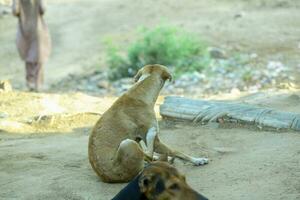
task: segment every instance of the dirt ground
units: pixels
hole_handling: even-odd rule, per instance
[[[261,60],[278,60],[291,66],[296,71],[300,58],[300,0],[251,0],[247,1],[229,0],[188,0],[184,1],[160,0],[139,1],[129,0],[47,0],[48,8],[46,18],[50,28],[53,42],[53,52],[46,66],[46,87],[73,73],[85,73],[96,69],[106,69],[103,41],[108,37],[125,46],[136,37],[135,30],[142,25],[151,26],[163,21],[181,26],[195,33],[215,46],[224,48],[232,53],[237,52],[257,53]],[[87,143],[90,130],[100,115],[112,104],[116,97],[94,97],[79,93],[56,94],[50,93],[29,93],[17,92],[0,93],[0,199],[39,199],[106,200],[112,198],[125,184],[105,184],[99,180],[89,164],[87,154]],[[192,187],[213,200],[250,200],[254,199],[275,200],[287,199],[292,200],[300,200],[300,133],[286,131],[280,132],[265,131],[243,128],[217,128],[211,125],[201,126],[160,121],[162,140],[179,150],[195,156],[208,156],[211,161],[207,166],[196,167],[176,159],[175,165],[187,178]],[[15,88],[24,90],[24,67],[17,54],[14,43],[17,19],[9,15],[0,17],[0,79],[9,79]],[[237,95],[227,94],[209,97],[209,99],[224,99],[273,108],[283,111],[300,112],[300,91],[281,91],[261,92],[253,94],[242,93]],[[161,96],[156,107],[163,101]]]
[[[294,133],[283,133],[259,132],[240,129],[227,129],[219,130],[202,127],[196,128],[188,126],[177,126],[173,129],[163,128],[161,132],[162,140],[167,142],[172,146],[187,153],[199,156],[208,156],[211,160],[210,164],[202,167],[196,167],[189,164],[184,164],[180,161],[175,161],[175,166],[186,175],[188,182],[196,189],[211,199],[246,200],[254,199],[275,200],[283,199],[296,200],[300,198],[299,168],[300,162],[300,153],[299,148],[300,144],[299,135]],[[87,156],[88,130],[77,130],[70,134],[60,134],[23,137],[10,137],[2,140],[0,146],[0,156],[1,160],[0,171],[1,178],[0,183],[1,188],[0,199],[72,199],[76,200],[83,199],[97,199],[106,200],[111,198],[125,185],[121,184],[105,184],[99,180],[89,164]]]
[[[10,93],[0,93],[1,102],[0,107],[2,112],[6,112],[6,117],[0,118],[0,199],[104,199],[111,199],[125,184],[106,184],[101,182],[93,171],[88,161],[87,151],[88,137],[91,128],[99,117],[113,102],[116,98],[100,98],[79,94],[58,95],[54,94],[38,94],[14,92]],[[196,189],[211,199],[246,200],[254,199],[275,200],[284,199],[295,200],[300,198],[300,134],[295,132],[268,132],[242,128],[219,128],[209,125],[202,126],[162,121],[160,119],[161,139],[173,147],[195,156],[206,156],[210,158],[210,162],[207,166],[196,167],[178,160],[175,161],[175,166],[186,175],[188,182]],[[273,98],[264,93],[236,98],[235,101],[253,103],[283,110],[292,110],[300,113],[299,99],[299,92],[289,93],[282,92]],[[157,103],[156,110],[162,101],[162,96]],[[289,107],[283,105],[293,105],[293,109]],[[259,100],[253,102],[253,97]]]
[[[50,29],[53,43],[53,51],[50,59],[46,66],[46,86],[50,85],[72,73],[81,73],[96,69],[105,69],[105,48],[103,42],[109,38],[125,47],[136,38],[136,28],[143,26],[151,27],[162,22],[180,26],[194,33],[208,42],[213,46],[224,48],[234,54],[239,52],[256,53],[260,60],[273,60],[289,64],[293,70],[298,70],[300,45],[300,0],[251,0],[247,1],[233,0],[189,0],[176,2],[169,0],[155,1],[157,0],[141,1],[137,2],[133,0],[47,0],[48,7],[45,17]],[[24,67],[18,56],[15,45],[15,37],[17,20],[10,15],[0,18],[0,71],[1,79],[10,79],[15,88],[24,89]]]

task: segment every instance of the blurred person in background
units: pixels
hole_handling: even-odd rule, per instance
[[[25,61],[26,71],[26,82],[27,86],[30,91],[39,91],[43,83],[43,65],[47,60],[49,56],[51,49],[51,42],[49,32],[47,26],[44,21],[43,16],[45,12],[45,6],[42,0],[13,0],[12,9],[13,15],[18,18],[18,28],[16,42],[19,54],[21,59]]]

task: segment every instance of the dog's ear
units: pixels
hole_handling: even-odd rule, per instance
[[[172,79],[172,75],[167,71],[164,71],[162,74],[162,78],[164,81],[169,80],[171,83]]]
[[[149,190],[151,186],[150,186],[152,181],[153,175],[151,174],[147,174],[149,175],[145,175],[141,177],[140,176],[139,185],[141,193],[145,193]]]
[[[139,79],[142,75],[142,70],[144,69],[140,69],[134,77],[134,82],[138,82]]]
[[[141,177],[139,181],[139,185],[141,193],[148,197],[152,197],[161,194],[165,189],[165,185],[163,180],[159,175],[149,174]]]

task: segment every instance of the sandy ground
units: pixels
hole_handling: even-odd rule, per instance
[[[63,95],[49,94],[16,93],[0,93],[1,100],[0,105],[1,111],[6,113],[8,117],[0,118],[0,199],[82,199],[86,200],[111,199],[125,184],[106,184],[101,182],[93,171],[88,161],[87,152],[88,137],[91,128],[99,116],[90,113],[103,113],[116,98],[97,98],[77,93]],[[207,166],[197,167],[179,160],[175,160],[175,166],[186,175],[188,182],[196,189],[211,199],[246,200],[254,199],[275,200],[286,199],[295,200],[300,198],[300,134],[295,132],[268,132],[238,128],[217,128],[211,125],[201,126],[160,121],[161,130],[160,137],[172,147],[195,156],[208,156],[211,161]],[[289,93],[283,92],[272,98],[265,94],[264,101],[260,93],[260,100],[255,103],[260,105],[264,103],[280,110],[292,109],[284,106],[293,102],[295,98],[299,97],[299,93]],[[253,95],[246,97],[235,98],[236,101],[253,102]],[[300,112],[300,100],[293,104],[294,111]],[[54,120],[50,120],[46,116],[52,116]],[[36,116],[42,116],[39,122]],[[31,102],[34,106],[29,106]]]
[[[254,199],[275,200],[283,199],[296,200],[300,198],[300,168],[300,142],[299,134],[290,133],[257,132],[241,129],[212,129],[203,127],[177,126],[173,129],[162,128],[161,135],[163,141],[167,141],[174,148],[196,156],[208,156],[211,160],[209,165],[202,167],[196,167],[189,164],[184,164],[180,161],[175,161],[175,166],[186,175],[188,182],[196,189],[211,199],[246,200]],[[88,129],[77,130],[70,134],[61,134],[24,137],[9,137],[0,141],[0,174],[1,178],[0,183],[1,188],[0,195],[1,199],[99,199],[108,200],[122,188],[124,184],[106,184],[101,182],[91,168],[87,157]]]
[[[48,0],[48,8],[46,18],[50,28],[53,42],[53,52],[46,66],[46,85],[50,85],[72,73],[79,73],[97,69],[105,69],[104,49],[103,42],[107,37],[125,46],[136,37],[136,28],[142,26],[154,26],[162,21],[181,26],[195,33],[215,46],[227,49],[232,53],[237,52],[257,53],[261,60],[278,60],[295,68],[299,65],[300,19],[300,0],[253,0],[249,1],[227,0],[188,0],[175,3],[171,0],[156,1],[112,0]],[[99,117],[114,101],[115,97],[98,98],[80,94],[42,94],[16,92],[12,93],[0,93],[0,199],[65,199],[104,200],[109,199],[122,188],[125,184],[105,184],[100,181],[90,167],[87,157],[87,142],[90,129]],[[197,190],[213,200],[250,200],[254,199],[275,200],[285,199],[292,200],[300,199],[300,134],[293,132],[267,132],[238,128],[228,129],[211,126],[195,126],[161,122],[161,139],[175,148],[196,156],[208,156],[211,160],[209,165],[198,167],[176,160],[175,166],[186,175],[189,183]],[[24,89],[24,67],[17,54],[14,43],[17,19],[7,15],[0,18],[0,79],[10,79],[15,88]],[[215,96],[210,99],[225,99],[244,102],[285,111],[300,112],[300,91],[291,91],[277,92],[273,91],[269,93],[264,93]]]
[[[292,70],[298,70],[300,45],[300,1],[294,0],[252,0],[248,1],[230,0],[214,0],[210,1],[202,0],[189,0],[176,2],[169,0],[155,1],[113,0],[47,0],[48,8],[45,17],[50,29],[53,43],[53,51],[49,61],[46,66],[46,85],[52,84],[70,74],[85,72],[96,69],[106,69],[104,40],[110,39],[126,49],[127,45],[136,38],[136,28],[143,26],[150,27],[164,22],[168,24],[180,26],[194,33],[199,37],[207,41],[213,46],[224,48],[232,54],[242,52],[258,54],[260,61],[269,60],[280,61],[291,66]],[[24,67],[18,56],[14,42],[15,38],[17,20],[12,16],[8,15],[0,19],[0,79],[10,79],[16,88],[24,89]]]

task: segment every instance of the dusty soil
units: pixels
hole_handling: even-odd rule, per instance
[[[175,161],[175,166],[186,175],[189,183],[196,189],[212,199],[245,200],[255,199],[274,200],[284,199],[295,200],[300,198],[299,170],[300,160],[300,145],[299,134],[288,133],[257,132],[241,129],[211,129],[203,127],[177,126],[173,129],[163,128],[161,132],[162,140],[167,141],[172,147],[197,156],[208,156],[211,160],[209,165],[202,167],[195,167],[189,164],[185,164],[180,161]],[[21,137],[15,137],[11,135],[7,138],[1,139],[0,148],[0,171],[1,199],[97,199],[106,200],[111,198],[125,185],[121,184],[106,184],[101,182],[91,168],[88,161],[87,154],[88,129],[75,130],[72,134],[62,134]]]
[[[125,184],[106,184],[101,182],[93,171],[88,161],[87,150],[88,136],[93,125],[99,117],[113,102],[116,98],[97,98],[77,93],[61,95],[53,94],[40,94],[14,92],[0,93],[0,103],[1,113],[7,113],[0,118],[0,199],[111,199]],[[256,199],[275,200],[284,199],[295,200],[300,198],[300,134],[293,132],[266,132],[253,129],[237,128],[228,129],[215,127],[210,125],[202,126],[170,122],[160,121],[161,131],[160,135],[162,139],[174,148],[196,156],[208,156],[211,161],[207,166],[197,167],[179,160],[175,160],[175,166],[186,175],[189,183],[196,189],[212,199],[245,200]],[[292,93],[282,92],[273,98],[264,93],[264,101],[260,93],[257,102],[253,102],[253,95],[236,98],[235,101],[244,101],[261,105],[266,104],[279,110],[293,109],[283,105],[293,105],[294,111],[300,112],[300,101],[295,102],[295,98],[299,97],[299,92]],[[156,108],[163,101],[160,97]],[[229,99],[224,96],[223,99]]]
[[[299,64],[300,20],[300,0],[253,0],[249,1],[227,0],[188,0],[174,3],[170,0],[155,1],[113,0],[48,0],[48,8],[46,18],[50,28],[53,42],[53,53],[46,67],[46,85],[48,86],[66,77],[71,73],[90,73],[96,68],[102,70],[106,69],[103,41],[108,37],[125,46],[136,37],[135,30],[141,25],[152,26],[164,21],[181,26],[195,33],[215,46],[223,48],[232,53],[238,52],[257,53],[261,60],[277,60],[289,65],[296,71]],[[100,181],[90,167],[87,156],[87,142],[90,129],[99,117],[112,103],[116,97],[93,97],[79,93],[73,94],[61,94],[12,92],[0,94],[0,199],[111,199],[125,184],[105,184]],[[228,129],[211,126],[193,126],[189,124],[168,123],[161,121],[161,138],[173,147],[196,156],[208,156],[211,160],[209,165],[198,167],[176,160],[175,166],[186,175],[189,183],[196,189],[211,199],[245,200],[256,199],[273,200],[286,199],[293,200],[300,199],[300,134],[293,132],[267,132],[243,128]],[[24,67],[18,56],[14,43],[17,20],[10,15],[0,16],[0,79],[10,79],[16,89],[24,89]],[[211,99],[227,99],[233,101],[241,101],[285,111],[300,112],[299,91],[272,91],[265,93],[212,96]]]
[[[260,60],[271,60],[280,61],[291,66],[293,70],[298,70],[299,61],[300,23],[300,2],[296,0],[253,0],[247,1],[231,0],[214,0],[210,1],[202,0],[188,0],[174,3],[172,0],[150,1],[118,0],[67,0],[63,1],[53,0],[47,0],[48,8],[45,17],[51,32],[53,43],[53,50],[52,55],[46,67],[46,85],[54,83],[71,73],[75,74],[97,69],[105,69],[105,48],[103,42],[108,38],[126,47],[136,36],[137,27],[146,26],[150,27],[163,22],[181,26],[207,41],[213,46],[221,47],[234,54],[239,52],[256,53]],[[1,79],[10,79],[16,88],[24,89],[24,67],[18,56],[14,42],[15,38],[17,20],[11,14],[0,18],[0,71]]]

